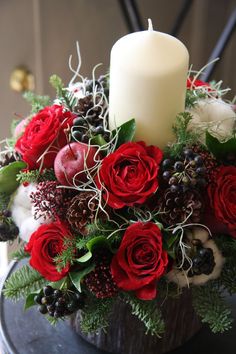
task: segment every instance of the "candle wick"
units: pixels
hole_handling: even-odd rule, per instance
[[[153,26],[152,21],[149,17],[148,22],[148,31],[153,31]]]

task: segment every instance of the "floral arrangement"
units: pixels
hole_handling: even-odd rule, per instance
[[[177,298],[187,287],[192,293],[193,303],[196,311],[203,321],[208,323],[213,332],[222,332],[231,328],[230,310],[224,300],[225,290],[231,294],[236,293],[236,159],[235,114],[233,102],[223,101],[222,96],[229,90],[222,90],[221,83],[206,83],[198,80],[199,73],[190,71],[186,91],[186,110],[177,116],[173,129],[176,140],[169,143],[163,151],[157,146],[149,146],[143,141],[135,141],[135,118],[113,130],[109,129],[108,116],[109,75],[90,80],[75,75],[68,87],[64,87],[61,79],[54,75],[49,79],[56,91],[56,98],[52,103],[48,97],[28,93],[24,96],[33,104],[31,114],[26,118],[12,122],[12,138],[2,141],[0,179],[0,237],[2,241],[11,241],[18,237],[24,240],[23,247],[12,256],[18,260],[25,258],[30,260],[6,280],[4,292],[5,296],[14,300],[25,297],[25,309],[35,305],[46,318],[53,323],[81,310],[81,329],[86,332],[96,331],[107,326],[110,312],[117,299],[130,305],[130,310],[145,324],[147,333],[160,336],[164,331],[164,320],[161,313],[161,307],[156,305],[156,299]]]

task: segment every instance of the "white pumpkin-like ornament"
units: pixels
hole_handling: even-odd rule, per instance
[[[200,249],[203,251],[199,253],[206,254],[207,252],[214,256],[214,260],[212,266],[210,266],[210,272],[203,272],[197,275],[192,272],[190,266],[188,270],[184,270],[176,265],[174,265],[172,269],[166,276],[169,281],[177,284],[180,288],[188,286],[191,284],[196,285],[204,285],[207,281],[215,279],[219,277],[224,264],[224,259],[221,253],[213,239],[211,238],[207,229],[200,227],[194,227],[193,229],[186,231],[186,242],[189,247],[200,244]]]

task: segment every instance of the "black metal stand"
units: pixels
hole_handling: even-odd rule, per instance
[[[208,61],[209,63],[214,60],[218,58],[222,57],[224,51],[230,39],[236,28],[236,8],[235,8],[228,20],[228,21],[214,49],[213,50],[211,55]],[[218,63],[218,61],[216,61],[211,64],[212,65],[208,65],[204,72],[199,78],[203,81],[209,81],[209,80],[213,73]]]

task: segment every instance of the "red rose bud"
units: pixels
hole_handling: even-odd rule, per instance
[[[163,156],[162,152],[158,147],[152,146],[148,146],[143,142],[138,142],[136,143],[130,142],[122,145],[113,153],[104,158],[99,173],[99,178],[95,179],[99,189],[103,189],[103,197],[109,206],[118,209],[127,206],[132,206],[145,203],[148,198],[155,193],[158,187],[158,178],[159,166]]]
[[[236,238],[236,167],[232,166],[221,166],[216,170],[214,182],[211,183],[208,188],[208,194],[210,199],[211,205],[217,219],[228,227],[229,232],[232,236]]]
[[[162,276],[166,269],[168,262],[167,252],[162,247],[162,235],[160,230],[153,222],[144,223],[138,222],[128,227],[125,233],[118,251],[112,260],[111,267],[113,278],[118,287],[126,291],[134,291],[138,298],[144,300],[151,300],[155,298],[157,293],[157,280]]]
[[[57,281],[63,278],[68,273],[69,269],[69,265],[63,268],[61,272],[58,272],[55,263],[54,258],[62,252],[64,248],[64,239],[69,236],[71,236],[70,232],[65,224],[58,220],[50,224],[44,224],[41,226],[32,234],[28,243],[25,247],[25,251],[31,254],[30,265],[40,273],[45,278],[50,281]]]
[[[65,111],[62,106],[56,105],[46,107],[38,112],[27,125],[23,134],[17,141],[15,147],[16,151],[22,155],[22,159],[28,164],[28,170],[37,169],[40,167],[47,168],[53,167],[55,157],[58,151],[67,144],[67,138],[65,133],[65,129],[72,125],[74,116],[71,112]],[[45,156],[41,156],[45,153]]]
[[[190,89],[195,89],[196,87],[200,87],[204,86],[208,88],[208,91],[212,91],[211,90],[209,83],[199,80],[195,80],[194,78],[188,78],[187,81],[187,88]]]

